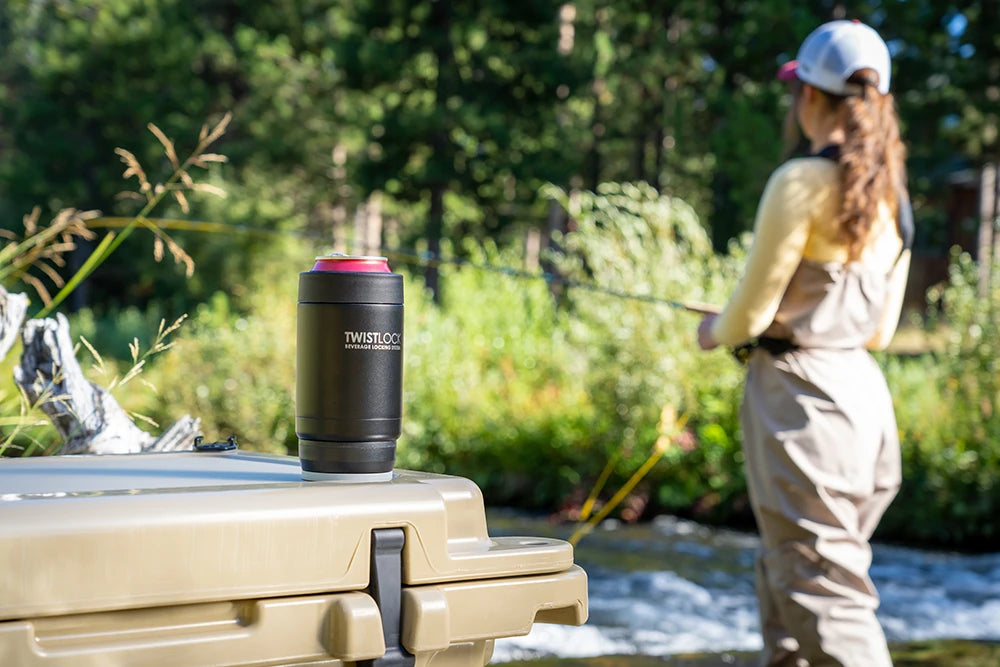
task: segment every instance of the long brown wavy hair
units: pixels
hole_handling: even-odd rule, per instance
[[[833,106],[843,105],[845,116],[845,140],[840,150],[839,165],[841,174],[843,197],[841,213],[837,221],[840,237],[848,246],[850,259],[856,259],[860,256],[877,215],[879,202],[887,202],[895,213],[898,206],[900,190],[905,187],[905,165],[906,149],[901,139],[895,101],[891,93],[882,94],[877,90],[878,78],[873,70],[863,69],[852,75],[848,81],[862,86],[861,95],[841,97],[827,95]]]
[[[850,258],[855,260],[860,257],[877,214],[879,202],[887,202],[895,212],[898,205],[898,192],[905,187],[906,176],[905,171],[906,150],[900,136],[899,122],[894,98],[891,93],[883,95],[877,90],[878,76],[873,70],[863,69],[852,75],[849,81],[862,87],[861,95],[839,96],[817,89],[825,99],[831,113],[844,113],[845,140],[840,149],[839,163],[843,195],[841,213],[837,220],[839,237],[848,245]],[[801,148],[803,138],[797,124],[794,103],[784,121],[783,134],[786,149],[785,156],[790,157]],[[793,96],[797,98],[801,91],[801,83],[796,81],[793,85]]]

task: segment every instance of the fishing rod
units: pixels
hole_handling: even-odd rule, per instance
[[[704,315],[716,315],[722,311],[718,306],[701,302],[687,301],[682,302],[670,301],[667,303],[673,307],[697,314]]]
[[[481,264],[458,258],[447,259],[429,252],[419,252],[414,250],[364,247],[364,252],[373,252],[410,265],[425,267],[438,267],[446,265],[466,267],[524,279],[542,280],[551,285],[557,285],[569,289],[579,289],[620,298],[667,306],[671,308],[701,315],[718,314],[721,310],[717,305],[697,301],[664,299],[654,296],[625,292],[596,284],[571,280],[550,272],[531,272],[513,267]],[[209,233],[238,233],[261,237],[291,236],[308,240],[331,241],[330,237],[322,234],[287,230],[277,230],[225,223],[165,218],[148,218],[149,221],[165,229]],[[123,226],[132,220],[128,217],[102,216],[87,222],[92,227],[114,228]]]

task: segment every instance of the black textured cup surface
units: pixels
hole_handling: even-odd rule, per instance
[[[339,270],[311,270],[300,274],[297,322],[297,362],[296,429],[299,440],[299,455],[305,479],[319,479],[351,475],[390,478],[395,460],[396,441],[400,435],[402,398],[403,293],[402,276],[397,273]]]

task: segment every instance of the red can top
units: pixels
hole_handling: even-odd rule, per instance
[[[380,273],[391,273],[386,257],[364,256],[333,255],[317,257],[311,271],[322,272],[357,272]]]

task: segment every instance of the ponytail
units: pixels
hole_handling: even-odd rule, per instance
[[[899,123],[893,95],[879,93],[870,70],[861,70],[850,79],[862,85],[862,94],[841,99],[846,109],[845,140],[841,147],[839,163],[841,173],[843,196],[842,210],[838,222],[838,231],[843,241],[847,243],[851,259],[858,259],[864,248],[881,202],[887,202],[895,209],[898,205],[898,193],[905,183],[905,148],[900,138]]]

